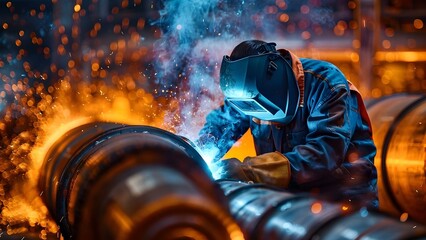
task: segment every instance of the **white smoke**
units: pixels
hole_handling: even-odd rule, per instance
[[[159,19],[154,23],[162,29],[162,37],[154,43],[155,58],[154,65],[157,74],[156,78],[157,84],[164,89],[159,89],[159,93],[168,93],[168,97],[174,98],[179,102],[179,107],[170,111],[165,120],[166,125],[179,119],[179,123],[175,127],[177,134],[184,136],[191,140],[196,140],[199,131],[204,124],[206,115],[213,109],[219,107],[223,100],[223,95],[219,87],[219,71],[223,55],[229,55],[235,45],[245,40],[252,39],[258,39],[278,42],[283,41],[276,36],[283,33],[282,26],[275,15],[269,13],[265,10],[272,6],[276,6],[276,0],[164,0]],[[327,11],[313,11],[314,15],[312,21],[327,24],[332,21]],[[210,153],[202,154],[207,158],[214,156],[217,151],[213,146]],[[299,7],[302,3],[290,2]]]

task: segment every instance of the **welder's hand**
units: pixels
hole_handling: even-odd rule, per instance
[[[220,179],[233,179],[243,181],[247,181],[245,182],[252,181],[248,175],[247,177],[246,171],[252,171],[248,169],[246,165],[236,158],[231,158],[229,159],[220,160],[215,162],[214,163],[214,168],[216,169],[216,173],[218,174]]]
[[[280,152],[270,152],[272,153],[267,153],[254,157],[246,157],[243,162],[244,166],[252,172],[250,175],[254,176],[253,182],[262,183],[284,188],[288,187],[290,180],[291,176],[291,172],[289,160]]]

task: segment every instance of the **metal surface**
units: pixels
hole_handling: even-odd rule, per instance
[[[324,239],[336,240],[341,239],[368,239],[372,240],[395,239],[426,239],[426,227],[412,221],[402,222],[383,213],[368,210],[364,208],[351,211],[346,210],[343,205],[318,200],[304,194],[292,194],[260,184],[251,184],[228,180],[217,180],[229,200],[231,213],[240,225],[247,239],[256,240],[269,239],[267,240]]]
[[[398,217],[403,215],[422,223],[426,225],[426,154],[425,150],[426,142],[426,95],[420,94],[398,94],[382,98],[367,104],[367,108],[372,122],[373,130],[373,136],[377,149],[377,154],[375,160],[375,164],[378,170],[379,207],[383,211]]]
[[[229,215],[227,202],[221,190],[213,180],[203,159],[191,145],[178,136],[160,129],[146,126],[133,126],[105,123],[90,123],[71,130],[52,146],[46,156],[40,179],[39,186],[44,193],[43,197],[50,212],[60,226],[61,234],[67,239],[230,239],[241,239],[242,235],[238,227]]]
[[[346,206],[319,200],[307,194],[294,194],[264,185],[225,180],[214,181],[205,162],[188,140],[163,130],[146,126],[133,126],[105,123],[92,123],[72,129],[54,144],[46,156],[39,183],[47,207],[58,223],[65,238],[86,239],[244,239],[348,239],[426,239],[426,227],[418,223],[425,217],[424,179],[425,141],[426,132],[425,123],[426,100],[423,95],[399,95],[366,104],[373,123],[374,136],[378,151],[376,162],[379,172],[379,187],[380,211],[370,211],[364,208],[348,210]],[[386,215],[391,212],[394,216]]]

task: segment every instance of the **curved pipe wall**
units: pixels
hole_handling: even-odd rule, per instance
[[[377,153],[375,162],[378,172],[379,208],[383,211],[398,217],[403,214],[421,223],[426,224],[426,113],[426,95],[422,94],[397,94],[381,98],[367,103],[366,106],[372,123],[374,140],[377,147]]]
[[[133,126],[105,123],[92,123],[73,129],[57,141],[46,156],[39,184],[46,204],[59,225],[65,238],[130,239],[141,237],[148,239],[204,238],[209,239],[242,239],[241,227],[246,239],[355,239],[364,237],[370,239],[426,239],[426,228],[417,222],[424,223],[425,211],[425,184],[426,100],[424,95],[397,95],[366,103],[373,125],[374,137],[378,151],[376,165],[379,171],[379,190],[380,212],[361,209],[350,212],[341,205],[322,201],[305,194],[293,194],[262,185],[223,180],[213,181],[202,158],[188,141],[178,136],[159,129],[145,126]],[[402,222],[397,218],[403,213],[408,213],[408,222]],[[229,215],[229,210],[239,227]]]
[[[426,239],[426,227],[422,226],[415,222],[402,222],[395,218],[379,212],[370,211],[364,208],[351,212],[346,211],[342,205],[322,201],[306,195],[292,194],[260,184],[252,184],[228,180],[217,180],[229,201],[231,213],[239,224],[247,239],[254,240],[283,240],[287,239],[292,240],[301,239],[305,240],[318,239],[336,240],[355,239],[384,240],[398,239]]]
[[[39,183],[46,205],[58,224],[65,239],[210,239],[242,239],[242,235],[237,225],[229,215],[227,201],[219,187],[213,180],[206,164],[196,150],[182,138],[160,129],[146,126],[130,126],[106,123],[90,123],[71,130],[54,144],[46,155]]]

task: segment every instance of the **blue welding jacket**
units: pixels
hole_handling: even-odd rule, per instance
[[[372,131],[363,101],[358,92],[350,88],[349,83],[340,70],[332,64],[324,61],[309,59],[299,59],[291,53],[294,62],[301,62],[303,83],[300,96],[304,104],[298,106],[293,119],[289,123],[283,124],[259,120],[236,110],[227,101],[209,114],[196,142],[200,144],[201,149],[209,144],[217,146],[219,150],[215,158],[220,159],[249,128],[252,134],[257,155],[274,151],[278,151],[284,154],[290,162],[291,168],[291,178],[289,190],[311,192],[328,200],[347,201],[373,207],[378,207],[376,182],[377,176],[374,160],[376,149],[372,137]],[[287,50],[279,50],[281,54],[291,54]],[[300,80],[300,75],[295,77]]]

